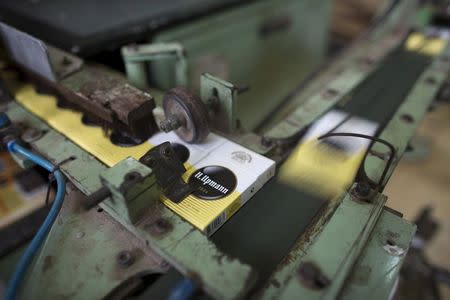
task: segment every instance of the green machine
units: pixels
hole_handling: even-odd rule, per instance
[[[295,298],[314,299],[388,299],[395,293],[400,271],[417,228],[402,218],[401,213],[388,208],[383,190],[422,118],[448,79],[450,50],[445,39],[427,36],[415,21],[418,9],[414,1],[386,1],[367,33],[338,54],[326,59],[331,1],[163,1],[149,11],[142,1],[131,1],[128,7],[115,1],[97,9],[82,10],[83,5],[59,2],[37,4],[19,1],[2,3],[1,33],[9,58],[2,56],[1,78],[5,88],[0,134],[2,145],[22,166],[30,168],[28,151],[46,158],[53,166],[49,171],[63,174],[67,184],[63,203],[56,197],[51,207],[58,212],[21,277],[12,269],[27,245],[26,240],[1,256],[1,280],[6,284],[6,299],[291,299]],[[365,142],[361,158],[345,188],[327,196],[310,191],[326,191],[333,183],[325,175],[304,187],[303,174],[321,174],[327,167],[319,163],[306,171],[299,166],[309,159],[304,150],[305,140],[333,110],[345,115],[336,128],[355,118],[371,125],[369,132],[327,130],[315,139],[334,141],[319,143],[337,157],[358,139]],[[283,179],[286,167],[299,176],[298,186]],[[59,8],[73,13],[54,17]],[[344,165],[330,172],[341,174]],[[41,14],[31,14],[31,4]],[[345,135],[350,145],[340,143]],[[298,152],[299,162],[291,160]]]
[[[167,89],[178,84],[187,84],[198,91],[200,87],[199,77],[204,73],[209,73],[224,80],[229,81],[242,88],[249,88],[246,92],[239,95],[237,115],[240,125],[249,130],[257,128],[290,91],[322,62],[326,55],[329,22],[332,4],[328,1],[258,1],[254,3],[225,13],[161,32],[151,39],[151,43],[179,42],[185,51],[188,77],[186,82],[175,79],[174,72],[176,62],[162,61],[149,65],[149,73],[155,86]],[[252,113],[257,104],[258,114]],[[123,58],[127,63],[127,54]],[[134,75],[128,73],[129,79]],[[183,56],[174,60],[182,60]],[[267,82],[272,83],[268,87]]]

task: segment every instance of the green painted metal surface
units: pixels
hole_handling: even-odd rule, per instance
[[[160,202],[158,197],[148,197],[146,201],[140,199],[134,201],[144,201],[147,207],[137,225],[133,225],[123,214],[123,210],[117,211],[115,207],[111,205],[111,200],[107,200],[100,204],[101,208],[126,228],[133,235],[142,241],[186,276],[191,278],[217,299],[233,299],[243,295],[251,286],[254,276],[250,267],[237,259],[230,257],[223,253],[204,235],[167,208]],[[101,188],[100,174],[106,171],[107,167],[57,132],[51,130],[41,121],[15,103],[10,103],[7,112],[13,121],[25,123],[48,131],[42,138],[33,143],[33,147],[56,164],[63,162],[59,167],[76,187],[88,195]],[[163,219],[169,224],[170,230],[161,234],[154,235],[151,224],[156,219]],[[65,223],[69,226],[62,228],[66,233],[78,230],[74,225]],[[48,248],[44,248],[36,263],[41,265]],[[66,284],[65,280],[75,279],[63,277],[60,282],[62,286]],[[58,242],[47,242],[53,247],[58,247]],[[83,300],[84,290],[79,295]],[[54,236],[52,231],[49,236]],[[114,178],[120,178],[117,174]],[[191,259],[195,256],[199,259]],[[143,197],[147,196],[144,192]]]
[[[450,48],[448,45],[444,50],[442,54],[436,57],[431,64],[422,74],[412,88],[406,98],[398,109],[393,117],[388,123],[379,137],[395,145],[397,151],[396,158],[388,174],[390,175],[399,161],[422,118],[428,109],[448,75],[450,68],[450,64],[448,60],[450,53]],[[377,181],[380,177],[386,165],[386,161],[381,160],[372,154],[367,157],[365,168],[367,173],[372,180]],[[385,146],[375,144],[372,148],[375,152],[388,154]],[[386,180],[383,184],[385,185],[390,176],[387,176]]]
[[[101,163],[94,157],[76,145],[68,141],[64,136],[53,130],[42,121],[28,112],[19,105],[13,102],[9,104],[7,110],[10,117],[15,120],[44,131],[45,132],[40,139],[33,143],[33,147],[41,153],[45,153],[47,158],[51,160],[55,165],[56,163],[73,184],[84,193],[88,195],[102,187],[99,174],[108,168]]]
[[[139,88],[144,90],[148,88],[149,80],[147,75],[148,63],[157,60],[174,59],[175,62],[173,70],[175,77],[175,81],[176,85],[186,86],[187,82],[187,67],[185,55],[185,51],[182,45],[178,43],[155,43],[157,44],[124,46],[121,51],[125,66],[126,74],[130,83]]]
[[[366,245],[354,267],[353,271],[345,285],[341,297],[344,299],[387,299],[391,296],[405,256],[416,230],[415,226],[384,209]]]
[[[110,199],[105,203],[112,209],[123,219],[130,223],[135,223],[146,211],[148,204],[155,200],[158,201],[160,195],[155,178],[152,173],[152,170],[132,158],[127,158],[114,166],[102,172],[100,175],[102,183],[109,189],[112,195]]]
[[[297,295],[301,295],[306,299],[334,299],[341,297],[348,299],[361,299],[362,295],[365,299],[386,299],[391,292],[399,273],[401,264],[405,256],[415,231],[415,226],[382,209],[386,198],[381,196],[374,204],[352,202],[347,196],[330,221],[331,226],[327,226],[308,252],[314,254],[306,254],[302,261],[313,261],[317,263],[328,278],[332,278],[330,285],[322,289],[311,289],[303,284],[297,273],[293,274],[285,288],[280,295],[280,299],[291,299]],[[352,273],[345,273],[347,268],[352,268]],[[344,211],[339,210],[345,207]],[[351,224],[347,221],[351,219]]]
[[[307,299],[317,299],[321,298],[330,299],[336,298],[350,271],[361,252],[372,230],[376,223],[386,201],[386,197],[381,195],[375,196],[372,203],[363,202],[353,199],[351,195],[347,194],[322,232],[308,250],[307,254],[301,259],[301,263],[310,262],[318,266],[326,277],[331,279],[331,284],[323,289],[316,289],[310,288],[302,284],[295,272],[280,296],[281,299],[291,299],[295,295],[301,295]]]
[[[447,61],[448,47],[441,56],[436,57],[431,65],[426,68],[395,113],[380,134],[380,138],[391,142],[396,149],[396,157],[388,175],[390,175],[401,157],[420,120],[426,112],[429,105],[434,98],[450,67]],[[308,253],[318,253],[313,248],[322,237],[325,230],[330,227],[333,221],[340,218],[337,212],[341,207],[342,203],[336,212],[310,246],[304,243],[304,239],[300,239],[291,253],[295,255],[293,260],[276,271],[270,282],[263,297],[270,299],[277,297],[289,278],[295,276],[300,263],[306,261]],[[372,146],[373,153],[369,152],[365,165],[365,169],[368,176],[377,182],[386,164],[386,160],[380,160],[379,155],[374,153],[383,153],[388,154],[385,146],[376,144]],[[316,291],[307,289],[307,298],[323,296],[330,298],[336,297],[343,287],[345,278],[333,274],[332,278],[338,279],[339,284],[333,285],[324,291]],[[375,295],[387,294],[392,287],[394,278],[398,274],[399,266],[391,270],[391,265],[387,264],[382,271],[378,270],[377,273],[382,272],[389,274],[389,285],[385,281],[383,290]],[[414,226],[402,220],[395,215],[390,218],[397,218],[399,228],[407,233],[403,238],[403,247],[406,249],[411,238],[414,233]],[[297,279],[295,284],[290,283],[287,291],[282,291],[286,298],[300,292],[299,283]],[[365,285],[365,293],[369,293],[373,285]],[[396,265],[402,264],[398,259]],[[335,257],[334,253],[329,257]],[[363,292],[361,287],[359,293]],[[347,218],[347,225],[350,225]],[[353,228],[353,218],[351,224]]]
[[[216,77],[210,74],[206,73],[200,77],[200,96],[203,102],[211,108],[213,114],[210,119],[210,121],[216,129],[222,132],[229,133],[235,131],[238,127],[237,114],[236,116],[237,104],[238,88],[231,83]]]
[[[102,297],[133,273],[120,272],[113,260],[118,251],[132,244],[114,235],[120,228],[128,238],[132,238],[144,252],[159,262],[146,269],[156,273],[165,271],[167,261],[184,275],[190,278],[215,299],[243,298],[256,281],[255,269],[237,255],[229,256],[217,246],[219,240],[210,240],[163,205],[159,200],[151,182],[145,184],[147,188],[132,190],[125,197],[120,189],[126,173],[137,168],[146,180],[152,180],[150,170],[133,161],[128,165],[126,160],[109,170],[93,157],[14,103],[7,108],[11,118],[47,131],[45,135],[31,146],[57,164],[62,163],[60,168],[79,190],[88,195],[107,183],[113,192],[113,198],[103,202],[100,207],[113,218],[99,218],[96,211],[84,212],[72,201],[61,213],[34,267],[34,271],[26,286],[28,296],[35,291],[44,299],[55,295],[80,299]],[[395,281],[405,252],[414,233],[414,226],[383,209],[386,198],[378,194],[371,203],[355,201],[348,192],[341,198],[329,202],[306,231],[300,236],[260,293],[261,298],[270,299],[279,297],[332,298],[342,295],[352,299],[371,292],[373,299],[387,295]],[[309,88],[309,97],[295,99],[286,105],[292,115],[272,131],[277,138],[291,137],[307,126],[318,116],[335,105],[346,103],[348,93],[376,69],[378,62],[367,64],[360,60],[362,54],[380,59],[398,45],[404,33],[386,30],[387,34],[379,40],[369,40],[333,69],[346,68],[336,78],[325,82],[323,76]],[[380,134],[381,138],[391,141],[397,148],[398,160],[414,130],[440,85],[449,67],[446,59],[438,58],[418,80],[409,94]],[[305,287],[297,277],[298,266],[307,261],[315,262],[332,283],[324,290],[312,290]],[[386,163],[369,155],[365,168],[371,178],[377,178]],[[260,136],[247,134],[234,137],[247,145],[252,145],[260,151],[269,151],[260,142]],[[204,20],[186,28],[186,33],[195,32],[210,23]],[[129,215],[129,204],[135,204],[140,213],[133,217]],[[198,43],[209,42],[205,39],[189,40],[194,50]],[[305,1],[294,5],[328,6]],[[102,273],[98,273],[95,266],[100,260]],[[339,90],[337,94],[328,91],[324,86]],[[249,55],[252,50],[243,50],[243,56]],[[252,111],[244,111],[244,115],[252,116]],[[267,107],[261,104],[262,116]],[[375,144],[373,149],[385,151]],[[378,291],[372,293],[374,287],[380,287]],[[235,18],[243,17],[236,12]],[[383,45],[374,50],[376,44]],[[269,71],[271,66],[263,65]],[[230,222],[238,219],[238,214]],[[302,197],[299,201],[309,200]],[[122,201],[118,207],[117,200]]]
[[[306,83],[302,88],[288,96],[285,102],[259,131],[267,138],[275,140],[282,140],[294,137],[306,127],[332,107],[350,99],[352,91],[367,78],[382,64],[382,60],[401,44],[408,31],[403,27],[394,26],[391,21],[399,22],[398,16],[388,15],[387,21],[379,25],[379,27],[363,39],[359,40],[334,59],[329,66],[314,76],[314,80]],[[401,7],[396,10],[408,11],[408,7]]]
[[[152,42],[180,42],[186,50],[189,79],[189,85],[198,90],[200,74],[206,72],[240,86],[249,86],[250,90],[239,97],[237,115],[243,127],[252,131],[279,104],[283,97],[291,91],[301,79],[306,77],[325,58],[328,35],[329,16],[331,11],[331,1],[301,0],[272,0],[268,1],[256,1],[241,6],[237,9],[230,9],[222,13],[205,17],[183,25],[163,31],[152,38]],[[159,87],[166,89],[173,86],[175,81],[170,63],[153,64],[151,71],[154,81]],[[257,108],[258,114],[254,113]]]
[[[96,209],[86,212],[80,206],[80,201],[85,196],[69,185],[64,205],[34,263],[33,268],[21,289],[20,299],[99,299],[109,294],[112,290],[131,278],[152,274],[160,274],[167,271],[168,265],[139,239],[129,233],[126,229],[104,212]],[[129,267],[121,265],[118,261],[120,251],[128,251],[132,254],[134,261]]]

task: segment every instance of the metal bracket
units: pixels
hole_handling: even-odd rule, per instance
[[[159,198],[159,193],[156,188],[156,181],[154,176],[152,170],[132,158],[127,158],[114,166],[104,171],[100,174],[100,178],[103,185],[107,187],[110,192],[111,199],[109,203],[111,207],[125,219],[134,224],[152,201],[152,199]]]
[[[157,43],[156,44],[138,45],[130,45],[122,47],[121,51],[125,66],[127,77],[130,83],[137,87],[137,88],[144,89],[148,87],[147,63],[157,60],[172,58],[176,58],[175,67],[175,73],[176,85],[181,86],[187,86],[187,65],[184,48],[180,43]]]
[[[49,46],[41,40],[4,23],[0,22],[0,34],[3,38],[5,47],[14,61],[33,73],[39,75],[52,82],[56,82],[80,70],[83,65],[83,60],[71,54],[53,47]]]
[[[143,155],[140,162],[152,168],[153,171],[156,177],[157,182],[161,188],[164,195],[170,200],[176,203],[180,202],[187,196],[193,192],[193,188],[188,184],[183,181],[182,176],[186,170],[182,162],[181,162],[172,148],[170,142],[165,142],[153,148]]]
[[[244,90],[228,82],[214,76],[208,73],[205,73],[201,75],[200,86],[201,99],[209,108],[214,117],[209,119],[211,119],[212,127],[223,132],[229,133],[235,131],[237,128],[237,115],[236,113],[237,95]]]

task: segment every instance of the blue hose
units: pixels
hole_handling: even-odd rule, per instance
[[[43,243],[48,233],[58,214],[64,200],[65,192],[65,181],[61,172],[55,168],[53,164],[41,157],[32,153],[31,151],[21,146],[14,141],[12,141],[7,144],[9,152],[18,154],[53,173],[56,180],[57,186],[56,195],[51,208],[46,218],[22,256],[7,286],[5,300],[14,300],[17,295],[18,289],[25,276],[27,270],[33,259]]]
[[[177,283],[177,284],[172,290],[168,298],[168,300],[186,300],[190,298],[193,294],[195,290],[195,286],[191,280],[187,278],[185,278]]]

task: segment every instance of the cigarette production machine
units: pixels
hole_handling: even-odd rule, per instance
[[[383,190],[408,146],[419,123],[436,100],[447,94],[450,54],[445,24],[425,16],[418,1],[384,0],[367,31],[340,51],[331,51],[330,20],[334,1],[294,0],[53,1],[0,1],[0,171],[0,294],[8,299],[368,299],[388,299],[401,293],[403,280],[400,274],[416,232],[416,226],[388,207]]]

